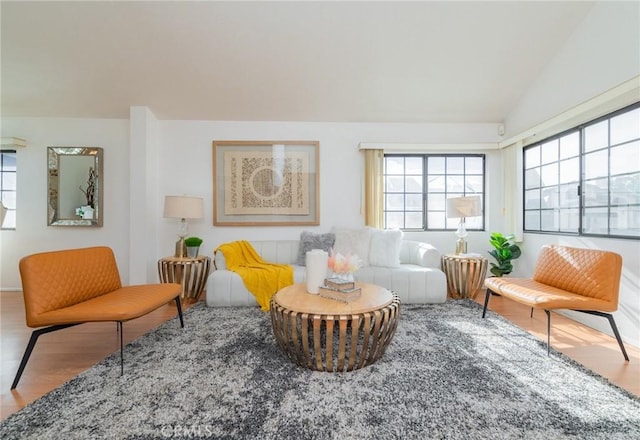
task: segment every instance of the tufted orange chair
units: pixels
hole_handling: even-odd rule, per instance
[[[123,346],[122,323],[142,316],[175,299],[181,324],[184,328],[180,299],[181,285],[171,283],[122,286],[119,273],[113,251],[107,247],[92,247],[86,248],[39,253],[22,258],[19,264],[27,325],[38,330],[33,331],[11,389],[16,387],[37,340],[40,335],[83,323],[94,322],[117,321],[120,334],[121,374],[123,373]]]
[[[486,293],[483,312],[484,318],[491,293],[496,293],[526,305],[534,309],[543,309],[547,316],[547,341],[549,350],[550,334],[550,310],[559,309],[567,309],[603,317],[608,319],[625,359],[629,360],[612,314],[618,307],[618,298],[622,267],[622,258],[619,254],[608,251],[552,245],[547,245],[542,248],[537,260],[532,278],[493,277],[485,280]]]

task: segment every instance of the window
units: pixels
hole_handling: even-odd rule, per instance
[[[0,199],[7,210],[6,216],[2,225],[2,229],[15,229],[16,225],[16,177],[17,173],[16,160],[16,150],[0,150]]]
[[[454,155],[386,154],[384,161],[384,227],[408,230],[455,230],[459,222],[458,218],[446,218],[446,199],[459,196],[480,195],[484,207],[484,189],[485,159],[484,155]],[[484,230],[484,216],[466,218],[467,230]]]
[[[640,238],[640,103],[614,113],[530,146],[524,149],[524,231]]]

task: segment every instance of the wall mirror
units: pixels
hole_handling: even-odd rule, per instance
[[[96,147],[48,147],[48,226],[102,226],[103,149]]]

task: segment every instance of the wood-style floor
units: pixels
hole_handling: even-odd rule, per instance
[[[0,405],[0,421],[89,368],[102,359],[119,349],[119,337],[114,323],[88,323],[40,336],[16,390],[9,390],[32,330],[26,327],[21,292],[1,292],[0,297],[0,348],[1,352]],[[555,313],[552,316],[552,346],[591,370],[605,377],[612,382],[640,397],[640,349],[627,344],[626,348],[631,359],[629,363],[625,362],[615,339]],[[529,317],[530,309],[503,297],[493,296],[490,302],[490,309],[502,315],[542,340],[546,340],[546,315],[541,312]],[[124,324],[124,338],[126,343],[149,331],[170,318],[178,325],[175,304],[162,307],[148,315]]]

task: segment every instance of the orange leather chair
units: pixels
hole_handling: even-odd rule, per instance
[[[532,279],[524,278],[494,277],[485,280],[486,293],[482,317],[484,318],[491,293],[495,293],[526,305],[534,309],[543,309],[547,316],[547,335],[548,351],[550,344],[550,310],[559,309],[567,309],[607,318],[623,354],[625,361],[629,359],[611,312],[617,311],[618,305],[619,288],[622,269],[622,258],[619,254],[608,251],[552,245],[547,245],[542,248],[537,260]]]
[[[123,374],[123,341],[122,326],[123,322],[140,317],[175,299],[181,327],[184,327],[180,298],[181,285],[172,283],[139,285],[123,287],[113,252],[109,247],[91,247],[86,248],[39,253],[22,258],[19,265],[22,284],[27,326],[40,329],[33,331],[14,380],[11,389],[16,387],[39,336],[43,334],[88,322],[114,321],[118,323],[120,338],[121,374]]]

